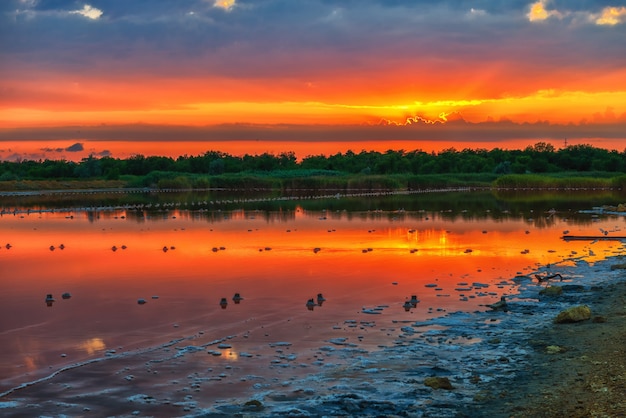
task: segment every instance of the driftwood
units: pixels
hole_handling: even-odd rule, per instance
[[[590,240],[588,241],[603,240],[609,240],[626,241],[626,236],[609,236],[605,235],[597,236],[587,236],[565,235],[561,237],[564,241]]]

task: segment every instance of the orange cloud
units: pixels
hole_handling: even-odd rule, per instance
[[[223,9],[227,11],[228,11],[232,10],[235,6],[237,1],[233,0],[214,0],[214,4],[213,5],[214,7]]]
[[[595,18],[595,23],[599,25],[608,25],[612,26],[626,22],[626,7],[605,7],[602,11],[599,17]]]
[[[547,10],[548,0],[539,0],[532,4],[529,11],[527,15],[528,19],[532,22],[539,21],[543,21],[548,19],[551,17],[562,17],[561,13],[555,10]]]

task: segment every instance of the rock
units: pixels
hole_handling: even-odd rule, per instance
[[[546,347],[546,353],[549,354],[555,354],[562,353],[566,351],[567,351],[566,348],[556,345],[550,345]]]
[[[626,269],[626,263],[621,263],[619,264],[614,264],[610,266],[610,269],[613,270]]]
[[[590,319],[591,317],[591,312],[590,308],[584,305],[569,308],[559,313],[555,319],[554,322],[558,324],[565,323],[572,323]]]
[[[545,296],[558,296],[562,294],[564,289],[560,286],[548,286],[540,291],[539,294]]]
[[[434,389],[440,389],[451,390],[454,388],[453,387],[451,383],[447,377],[428,377],[424,380],[424,384]]]
[[[262,403],[260,401],[256,400],[252,400],[245,402],[244,406],[243,406],[245,410],[252,411],[259,411],[263,409],[264,407]]]
[[[580,292],[584,291],[585,287],[581,285],[569,284],[568,285],[564,285],[560,287],[563,289],[563,292]]]

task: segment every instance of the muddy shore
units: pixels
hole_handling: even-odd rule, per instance
[[[512,381],[494,387],[484,394],[488,401],[473,406],[467,416],[514,417],[611,417],[626,416],[626,307],[626,270],[616,269],[615,281],[601,286],[595,286],[570,296],[572,304],[587,305],[592,309],[592,319],[571,324],[553,324],[531,336],[528,342],[532,353],[528,362]],[[617,257],[603,262],[604,266],[596,269],[599,274],[606,273],[607,264],[613,266],[624,261]]]

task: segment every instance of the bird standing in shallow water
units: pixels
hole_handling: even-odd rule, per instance
[[[488,307],[492,309],[493,310],[502,310],[506,311],[507,309],[507,304],[505,296],[501,296],[501,297],[500,301],[496,302],[495,303],[486,305]]]
[[[322,293],[318,293],[317,296],[317,304],[320,306],[322,306],[323,302],[327,301],[326,300]]]

